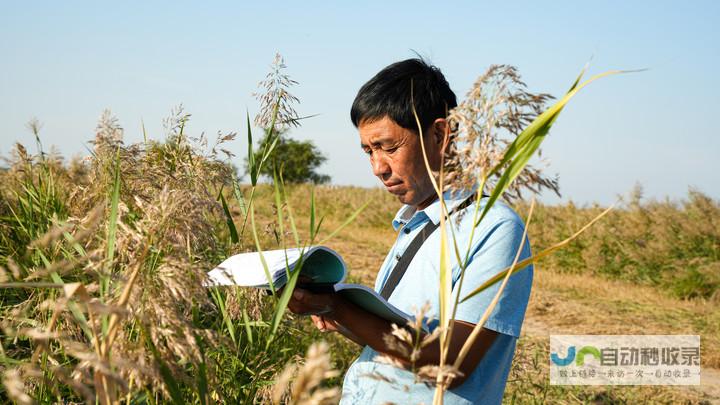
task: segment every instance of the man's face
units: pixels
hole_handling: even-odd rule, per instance
[[[385,186],[387,191],[397,196],[402,203],[414,206],[418,209],[424,209],[435,199],[436,194],[424,162],[419,135],[412,131],[401,127],[388,117],[373,122],[362,123],[358,127],[362,149],[368,154],[374,175],[378,177]],[[442,144],[437,135],[435,130],[437,126],[435,124],[424,135],[425,147],[430,165],[433,170],[437,170],[440,164],[441,148]]]

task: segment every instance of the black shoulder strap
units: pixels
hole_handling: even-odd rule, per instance
[[[410,243],[393,269],[382,289],[380,295],[387,301],[406,271],[410,263],[426,239],[436,230],[440,223],[435,224],[430,220]],[[450,215],[455,212],[463,209],[470,205],[476,198],[476,194],[472,194],[461,204],[454,208]]]

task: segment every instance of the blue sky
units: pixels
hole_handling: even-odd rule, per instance
[[[419,53],[441,68],[460,99],[490,63],[516,64],[531,90],[560,96],[588,60],[591,74],[611,69],[649,68],[646,72],[605,78],[582,91],[561,116],[545,143],[544,156],[550,159],[549,173],[559,173],[563,199],[543,195],[543,202],[610,203],[640,182],[648,198],[680,200],[691,186],[720,199],[719,163],[720,141],[713,117],[720,109],[718,67],[720,60],[720,2],[606,2],[583,6],[576,2],[447,2],[440,8],[437,2],[302,2],[242,4],[238,2],[113,2],[69,2],[5,3],[0,9],[0,154],[6,155],[17,140],[31,147],[35,142],[24,124],[34,116],[43,123],[41,136],[45,146],[56,145],[64,155],[84,154],[102,110],[109,107],[121,121],[127,142],[142,140],[141,119],[153,139],[163,137],[162,120],[180,102],[192,116],[188,129],[192,134],[237,131],[242,135],[230,146],[240,166],[246,149],[243,126],[246,109],[253,115],[258,107],[252,95],[277,51],[285,57],[289,74],[300,83],[294,91],[301,101],[297,109],[301,115],[320,114],[290,134],[297,139],[312,139],[329,158],[321,171],[331,175],[335,184],[377,185],[349,119],[349,107],[359,87],[383,66]]]

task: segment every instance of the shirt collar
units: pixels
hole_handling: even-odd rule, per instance
[[[417,216],[424,215],[435,224],[439,224],[441,213],[441,207],[440,200],[436,198],[430,205],[423,210],[418,211],[414,206],[404,205],[400,208],[392,222],[393,227],[397,232],[400,227],[405,225],[412,219]],[[444,192],[443,195],[448,212],[450,212],[465,201],[470,195],[474,193],[477,187],[458,191],[453,191],[449,190]]]

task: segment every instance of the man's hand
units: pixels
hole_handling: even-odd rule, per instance
[[[312,323],[322,332],[338,332],[340,327],[334,320],[324,317],[320,315],[311,315]]]
[[[288,303],[288,307],[293,313],[301,315],[326,315],[326,318],[331,316],[337,306],[338,298],[335,293],[327,294],[315,294],[309,291],[299,288],[295,288]]]
[[[346,327],[339,323],[336,318],[337,312],[343,305],[343,300],[341,296],[335,293],[325,294],[316,294],[301,288],[296,288],[293,293],[288,303],[288,307],[292,313],[303,315],[310,315],[313,323],[320,331],[327,332],[338,332],[361,346],[366,346],[365,342],[354,334]],[[344,304],[346,309],[348,304]]]
[[[316,294],[300,288],[296,288],[293,293],[288,304],[288,308],[294,313],[301,315],[310,315],[313,323],[321,332],[331,332],[338,331],[339,325],[327,315],[331,315],[337,304],[337,299],[334,294]]]

